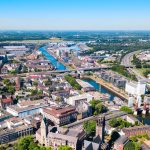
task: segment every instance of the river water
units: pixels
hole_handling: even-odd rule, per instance
[[[109,94],[110,96],[110,101],[114,100],[115,95],[109,91],[105,88],[100,85],[100,84],[95,82],[94,80],[90,79],[84,79],[84,81],[85,81],[92,85],[95,89],[101,93],[105,94]]]
[[[39,52],[40,50],[44,56],[49,60],[56,69],[57,70],[66,70],[66,66],[65,66],[56,59],[51,55],[49,54],[45,48],[46,47],[43,47],[39,48]]]

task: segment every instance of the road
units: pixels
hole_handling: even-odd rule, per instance
[[[79,120],[73,123],[66,125],[66,127],[71,128],[77,127],[82,125],[83,123],[83,122],[91,120],[96,120],[101,117],[103,117],[105,114],[105,117],[106,121],[111,120],[109,119],[120,117],[126,115],[127,115],[127,113],[119,111],[112,111],[114,112],[110,112],[96,116],[92,116],[85,118],[81,120]]]
[[[126,67],[129,66],[134,66],[132,63],[133,55],[135,55],[141,52],[141,50],[137,50],[139,51],[135,51],[128,54],[123,57],[121,64],[122,65]],[[148,83],[150,83],[150,79],[146,78],[143,76],[133,67],[134,68],[127,68],[127,70],[131,73],[135,74],[138,80],[143,80],[147,82]]]
[[[121,65],[126,66],[133,66],[132,62],[131,62],[133,58],[133,55],[137,54],[141,52],[141,50],[137,50],[139,51],[136,51],[129,53],[123,57],[122,62],[121,60]]]
[[[17,77],[18,76],[22,77],[32,75],[47,75],[57,73],[74,72],[72,71],[94,71],[99,70],[103,69],[101,70],[105,69],[109,69],[112,67],[94,67],[90,68],[84,68],[74,69],[66,70],[68,69],[64,70],[57,70],[47,71],[35,72],[25,73],[17,74]],[[11,75],[0,74],[0,77],[10,78],[16,76],[16,75]]]

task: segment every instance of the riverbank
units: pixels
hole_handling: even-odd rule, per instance
[[[118,89],[114,87],[114,86],[109,83],[108,83],[97,77],[93,75],[94,76],[85,76],[83,77],[88,79],[89,78],[101,85],[101,86],[105,88],[112,93],[123,100],[127,101],[128,99],[128,95],[124,94]]]

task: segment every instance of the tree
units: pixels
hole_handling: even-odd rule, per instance
[[[39,148],[37,144],[32,141],[30,141],[30,143],[28,147],[29,150],[37,149],[38,150]]]
[[[102,103],[98,103],[95,107],[95,109],[97,113],[98,114],[103,113],[107,111],[107,109]]]
[[[9,85],[10,84],[10,80],[8,79],[4,79],[3,82],[5,85]]]
[[[120,124],[116,118],[114,118],[109,121],[109,125],[112,127],[118,127]]]
[[[68,146],[61,146],[57,148],[59,149],[57,150],[72,150],[74,149]]]
[[[0,150],[6,150],[6,147],[2,146],[0,146]]]
[[[52,148],[50,147],[38,146],[34,141],[33,137],[31,136],[27,136],[23,138],[22,138],[18,141],[19,142],[15,144],[13,148],[15,149],[13,150],[52,150]]]
[[[115,119],[117,118],[114,118],[109,121],[109,125],[112,127],[119,127],[121,129],[125,127],[128,127],[133,126],[132,123],[129,122],[121,118]]]
[[[95,115],[106,112],[107,111],[107,107],[106,107],[102,104],[100,100],[94,100],[90,101],[90,102],[93,112],[94,116]]]
[[[31,95],[33,96],[38,94],[38,90],[36,88],[35,90],[31,90]]]
[[[30,143],[33,143],[34,141],[32,136],[28,136],[24,138],[23,138],[18,141],[17,148],[19,150],[29,150]]]
[[[15,75],[19,72],[16,70],[12,70],[8,72],[11,73],[9,74]]]
[[[70,83],[71,86],[76,90],[81,90],[82,87],[79,85],[75,78],[70,75],[65,75],[65,80]]]
[[[94,134],[96,129],[96,121],[91,120],[89,121],[85,121],[83,124],[84,129],[88,135]]]
[[[131,141],[130,141],[124,146],[124,150],[135,150],[135,144]]]
[[[132,109],[127,106],[123,106],[120,108],[120,112],[121,111],[125,112],[129,114],[133,114],[133,113]]]
[[[15,90],[14,86],[7,86],[8,92],[12,94],[14,94]]]

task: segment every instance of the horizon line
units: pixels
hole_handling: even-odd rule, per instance
[[[90,30],[84,29],[0,29],[0,31],[81,31],[79,32],[88,31],[150,31],[150,29],[88,29]]]

